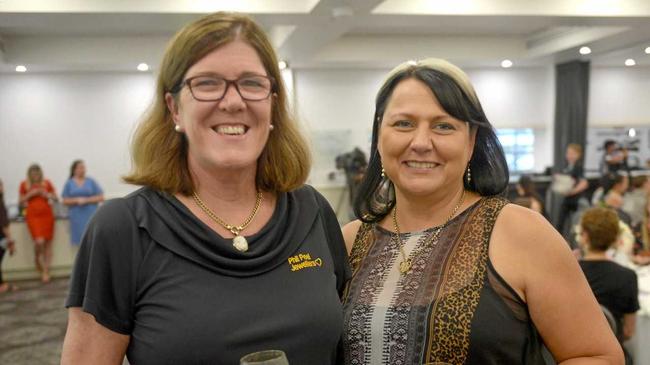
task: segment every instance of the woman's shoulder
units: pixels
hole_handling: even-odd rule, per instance
[[[490,245],[492,254],[496,250],[511,258],[525,259],[534,261],[541,260],[551,260],[568,254],[572,256],[568,244],[543,215],[527,208],[513,204],[507,204],[502,209],[496,220],[491,237]]]
[[[550,228],[552,228],[546,219],[539,213],[529,208],[510,203],[505,203],[497,218],[495,226],[506,229],[514,234],[520,233],[523,234],[531,233],[538,230],[544,230]]]
[[[153,190],[146,188],[141,188],[123,197],[119,197],[106,200],[97,210],[94,214],[93,219],[98,221],[117,225],[127,223],[135,220],[135,213],[134,213],[138,206],[144,203],[146,199],[154,199],[158,196]]]
[[[307,184],[305,184],[300,187],[288,193],[294,197],[298,201],[302,204],[306,206],[313,205],[313,208],[318,209],[326,208],[330,211],[332,209],[331,205],[324,195],[314,187]]]
[[[508,203],[502,208],[497,217],[494,225],[492,234],[491,245],[496,241],[496,247],[500,247],[513,255],[517,253],[525,255],[551,254],[550,250],[562,249],[568,246],[560,234],[554,228],[543,215],[528,208],[514,204]]]
[[[356,239],[357,234],[363,223],[362,221],[357,219],[350,222],[346,224],[342,227],[342,231],[344,239],[348,253],[350,253],[352,249],[354,242]]]
[[[360,228],[363,223],[362,221],[357,219],[350,222],[344,225],[343,224],[342,230],[345,238],[348,239],[348,235],[353,241]]]
[[[101,222],[118,224],[123,223],[130,217],[132,216],[132,198],[126,197],[120,197],[107,200],[100,206],[94,214],[93,220]]]

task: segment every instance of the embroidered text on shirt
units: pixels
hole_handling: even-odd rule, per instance
[[[322,259],[320,258],[312,259],[311,254],[307,253],[299,253],[299,254],[292,256],[288,258],[288,262],[291,267],[291,271],[296,271],[301,270],[305,268],[316,267],[322,267]]]

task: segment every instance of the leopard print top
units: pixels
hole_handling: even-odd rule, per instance
[[[405,275],[399,272],[399,264],[402,260],[395,234],[377,225],[363,224],[357,234],[350,257],[353,276],[344,294],[344,333],[343,344],[345,364],[356,365],[385,364],[396,365],[437,363],[458,364],[519,364],[541,364],[541,341],[529,317],[526,305],[493,268],[488,257],[489,241],[496,218],[508,201],[501,198],[490,197],[482,199],[448,222],[435,241],[435,227],[419,232],[403,233],[400,238],[406,253],[412,259],[412,269]]]

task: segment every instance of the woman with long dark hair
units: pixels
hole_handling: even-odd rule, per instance
[[[622,352],[574,258],[563,239],[541,215],[508,202],[500,196],[508,184],[508,173],[503,151],[468,78],[461,69],[443,60],[427,59],[401,64],[389,74],[377,95],[369,166],[355,205],[355,213],[361,219],[344,226],[344,236],[349,247],[353,275],[345,294],[343,346],[346,364],[362,365],[443,363],[458,364],[543,364],[542,345],[546,345],[558,363],[593,359],[622,364]]]

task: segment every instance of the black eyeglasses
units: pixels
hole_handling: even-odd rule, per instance
[[[274,87],[274,79],[268,76],[254,75],[245,76],[235,80],[229,80],[221,77],[209,75],[203,75],[189,78],[183,81],[170,91],[175,95],[187,84],[193,97],[199,101],[220,101],[224,96],[232,83],[242,99],[249,101],[260,101],[268,98],[272,92]]]

